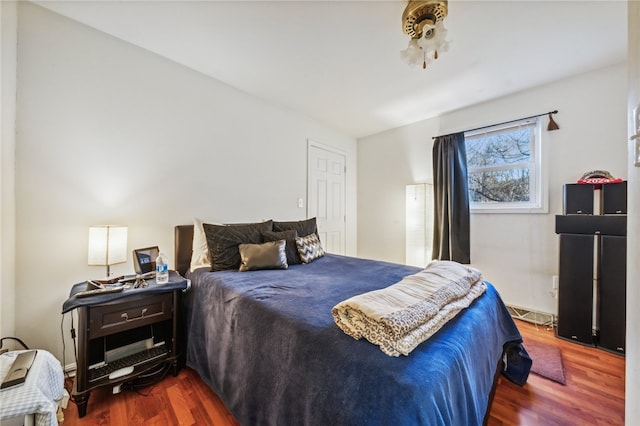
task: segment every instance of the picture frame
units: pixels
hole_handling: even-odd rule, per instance
[[[134,269],[137,274],[143,274],[155,271],[155,261],[159,253],[159,249],[158,246],[150,246],[152,247],[141,248],[133,250]]]

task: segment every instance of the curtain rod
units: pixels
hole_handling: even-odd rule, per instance
[[[511,120],[503,122],[485,126],[483,126],[458,132],[453,133],[463,133],[470,132],[487,128],[501,125],[519,121],[538,117],[546,115],[557,114],[559,110],[552,111],[518,119]],[[445,136],[447,135],[439,135],[441,136],[432,137],[432,139],[436,139],[438,137]],[[452,132],[448,134],[453,134]]]

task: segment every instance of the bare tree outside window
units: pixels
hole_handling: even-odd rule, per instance
[[[471,205],[483,205],[507,203],[511,206],[515,204],[530,204],[533,200],[535,184],[532,180],[535,175],[535,161],[536,121],[520,122],[511,127],[490,130],[466,136],[469,196]]]

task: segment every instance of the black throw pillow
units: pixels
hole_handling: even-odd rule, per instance
[[[285,249],[287,260],[288,265],[297,264],[301,264],[301,259],[299,255],[295,240],[298,236],[296,229],[278,232],[274,231],[268,231],[262,233],[263,242],[268,242],[281,240],[285,240],[286,244]]]
[[[234,269],[238,271],[241,261],[238,244],[257,244],[262,243],[262,232],[272,231],[272,220],[264,222],[247,224],[233,224],[227,225],[203,224],[203,228],[205,233],[211,259],[211,271],[217,271]]]
[[[273,231],[279,231],[296,230],[298,237],[304,237],[313,233],[317,233],[317,225],[316,218],[314,217],[309,219],[298,221],[279,222],[275,221],[273,223]]]

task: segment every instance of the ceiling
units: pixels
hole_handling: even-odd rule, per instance
[[[406,1],[237,1],[36,1],[37,4],[203,73],[263,100],[311,117],[350,136],[361,137],[436,116],[562,78],[624,61],[627,47],[627,2],[620,0],[582,1],[524,1],[450,0],[446,24],[451,48],[425,70],[410,67],[400,60],[399,51],[407,47],[408,39],[401,30],[401,17]]]

